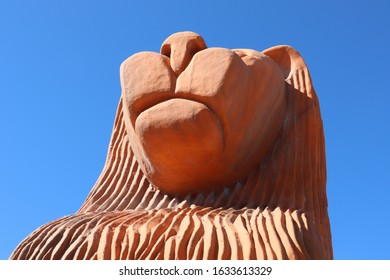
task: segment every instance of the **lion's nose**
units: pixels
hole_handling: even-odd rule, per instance
[[[166,39],[163,43],[161,47],[160,53],[169,57],[171,67],[176,74],[180,75],[188,65],[195,54],[200,51],[207,48],[206,44],[201,36],[193,32],[180,32],[172,35]]]

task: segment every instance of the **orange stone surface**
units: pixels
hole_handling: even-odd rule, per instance
[[[333,259],[329,219],[327,211],[325,150],[323,129],[318,100],[306,65],[299,53],[289,46],[277,46],[261,52],[245,49],[208,48],[202,37],[192,32],[181,32],[172,35],[163,42],[160,53],[142,52],[129,57],[119,68],[122,91],[105,166],[98,180],[78,212],[42,226],[28,236],[13,252],[11,259],[328,259]]]

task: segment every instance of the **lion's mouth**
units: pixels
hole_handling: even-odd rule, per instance
[[[170,104],[170,109],[174,110],[181,105],[185,104],[196,103],[200,106],[204,106],[217,120],[222,130],[223,126],[222,121],[220,115],[217,111],[211,99],[206,97],[190,93],[185,93],[177,91],[173,93],[164,92],[158,93],[152,93],[144,95],[133,103],[131,115],[131,120],[134,128],[136,127],[136,123],[139,117],[146,112],[153,110],[157,108],[160,110],[163,109],[165,104]],[[178,106],[173,106],[176,104]]]
[[[160,100],[150,106],[145,106],[143,110],[139,113],[135,121],[134,127],[137,134],[149,133],[153,130],[162,134],[164,134],[166,130],[181,136],[185,139],[186,135],[191,136],[195,139],[203,134],[209,135],[210,131],[215,131],[213,135],[218,138],[221,143],[223,149],[224,138],[223,133],[223,127],[219,119],[211,108],[203,103],[196,100],[181,98],[170,98],[165,100]]]
[[[186,96],[186,98],[181,97],[178,95],[172,94],[168,96],[164,94],[153,94],[144,97],[153,97],[151,98],[141,98],[138,102],[144,104],[137,110],[135,110],[135,120],[144,112],[155,107],[165,103],[169,101],[181,100],[185,100],[191,102],[196,102],[201,104],[208,108],[210,111],[214,112],[210,107],[208,104],[206,104],[195,98],[191,99]]]

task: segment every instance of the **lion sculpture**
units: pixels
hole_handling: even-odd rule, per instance
[[[181,32],[171,35],[162,45],[160,53],[142,52],[132,56],[122,63],[120,73],[122,92],[117,111],[106,162],[100,177],[77,213],[51,222],[32,232],[13,252],[11,259],[181,259],[185,260],[206,259],[333,259],[329,218],[327,211],[325,150],[323,128],[318,100],[306,65],[300,54],[290,46],[276,46],[261,52],[245,49],[208,48],[201,36],[192,32]]]

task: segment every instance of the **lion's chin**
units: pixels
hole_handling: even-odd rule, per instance
[[[175,98],[160,103],[142,112],[138,117],[135,124],[135,132],[143,151],[148,159],[154,167],[153,171],[149,175],[152,182],[162,190],[169,193],[185,193],[198,192],[208,188],[208,185],[218,185],[218,182],[211,180],[220,169],[223,164],[221,161],[224,147],[224,139],[222,127],[220,122],[213,112],[205,105],[195,101],[179,98]],[[199,190],[199,185],[203,185],[205,189]],[[202,177],[206,178],[204,183]],[[208,179],[209,183],[204,185]]]

